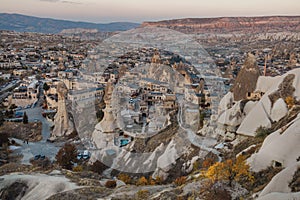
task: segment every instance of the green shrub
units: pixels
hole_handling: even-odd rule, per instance
[[[264,138],[268,136],[271,132],[271,130],[265,127],[261,126],[260,127],[259,126],[255,132],[256,132],[256,137],[259,138]]]

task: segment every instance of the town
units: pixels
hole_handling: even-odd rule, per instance
[[[258,147],[252,138],[253,131],[241,126],[241,122],[246,116],[248,110],[259,104],[266,92],[260,85],[256,86],[256,82],[259,76],[264,78],[279,77],[300,66],[300,51],[297,38],[290,40],[258,36],[249,43],[241,36],[232,36],[233,43],[228,43],[227,36],[216,40],[214,36],[186,34],[152,28],[140,28],[129,33],[117,34],[107,39],[106,33],[100,37],[93,37],[93,32],[87,35],[24,33],[9,31],[1,31],[0,56],[0,103],[0,134],[5,135],[10,145],[10,151],[1,151],[0,165],[15,163],[38,166],[44,169],[57,163],[63,168],[80,172],[91,169],[105,178],[115,181],[117,175],[132,174],[136,183],[146,174],[151,181],[154,176],[168,183],[176,181],[207,161],[218,163],[229,158],[233,142],[251,144],[250,149],[243,150],[242,154]],[[288,109],[293,109],[297,102],[290,93],[280,96],[283,92],[269,95],[274,98],[272,106],[279,97],[288,103]],[[73,151],[75,160],[65,159],[63,151]],[[292,91],[291,76],[289,76],[284,86]],[[280,119],[274,112],[275,120],[271,119],[272,129]],[[283,162],[275,160],[274,168],[281,167]],[[252,73],[255,81],[247,83],[243,80],[252,79]],[[244,139],[247,133],[252,137]],[[244,128],[242,132],[238,132],[240,127]],[[274,39],[279,43],[274,46]],[[180,161],[180,168],[175,164]],[[149,32],[156,32],[152,36]],[[243,72],[246,78],[241,77]]]

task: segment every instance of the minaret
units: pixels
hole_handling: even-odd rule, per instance
[[[267,64],[268,55],[269,54],[265,55],[265,59],[264,70],[264,74],[263,72],[264,76],[266,76],[266,72]]]

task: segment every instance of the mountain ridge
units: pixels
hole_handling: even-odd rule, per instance
[[[274,32],[283,31],[300,31],[300,16],[261,16],[259,17],[227,17],[205,18],[186,18],[178,19],[166,20],[155,22],[143,22],[141,26],[143,27],[150,26],[161,27],[173,29],[185,33],[209,33],[214,32],[221,33],[234,32],[249,31],[253,32],[266,31]]]
[[[121,22],[101,23],[83,22],[79,21],[61,20],[60,19],[44,18],[38,17],[19,14],[0,13],[0,30],[7,30],[21,32],[28,32],[51,33],[59,33],[64,30],[69,29],[81,28],[86,29],[96,29],[99,31],[106,32],[123,31],[138,27],[141,24],[129,22]]]

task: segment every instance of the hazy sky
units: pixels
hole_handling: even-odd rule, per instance
[[[11,13],[17,13],[42,17],[47,17],[80,21],[101,22],[124,21],[140,22],[145,21],[168,19],[174,18],[197,17],[235,16],[250,16],[273,15],[300,15],[300,0],[0,0],[0,12]]]

